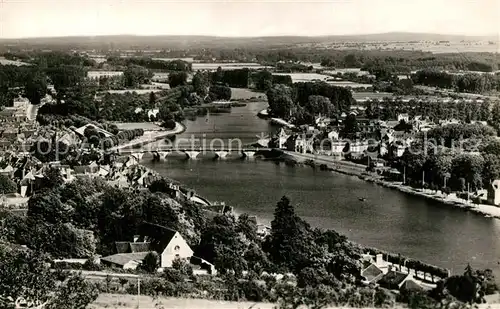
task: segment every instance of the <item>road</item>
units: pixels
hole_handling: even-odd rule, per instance
[[[51,98],[49,99],[42,99],[41,103],[37,105],[32,104],[28,104],[26,111],[26,115],[29,121],[35,121],[37,117],[38,111],[42,106],[48,102],[51,102],[55,100],[52,98],[53,97],[49,95],[47,96]]]
[[[282,150],[284,154],[295,158],[302,161],[308,160],[312,160],[317,163],[326,165],[329,167],[335,168],[341,167],[355,170],[362,173],[367,169],[365,165],[358,164],[351,162],[346,161],[342,161],[335,157],[331,156],[324,155],[306,154],[290,151]]]

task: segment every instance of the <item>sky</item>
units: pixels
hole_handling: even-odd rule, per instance
[[[259,36],[292,35],[306,36],[400,32],[413,32],[470,35],[500,35],[500,0],[380,0],[276,1],[252,0],[215,1],[123,0],[0,0],[0,38],[11,38],[122,34],[145,35],[205,35],[228,36]]]

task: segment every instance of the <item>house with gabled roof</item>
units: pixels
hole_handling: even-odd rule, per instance
[[[160,268],[172,267],[172,262],[176,259],[183,259],[189,262],[193,255],[193,251],[184,239],[180,233],[174,230],[160,225],[149,223],[144,223],[138,228],[139,235],[135,236],[133,241],[125,241],[115,242],[115,246],[116,254],[100,259],[105,263],[125,268],[126,267],[133,268],[137,267],[148,253],[155,250],[160,256]],[[201,266],[212,265],[205,261],[200,261]]]
[[[384,276],[384,271],[376,265],[372,263],[367,267],[361,271],[361,276],[364,278],[363,283],[367,284],[374,283],[375,283]]]
[[[163,268],[172,266],[172,262],[176,259],[184,259],[189,260],[193,255],[193,251],[179,232],[175,230],[159,225],[150,223],[144,223],[139,230],[140,237],[138,238],[138,242],[150,242],[150,249],[151,249],[159,253],[160,257],[160,267]]]
[[[415,290],[423,290],[420,284],[414,279],[412,274],[397,271],[391,270],[376,282],[382,287],[393,290],[400,290],[404,288]]]
[[[136,253],[120,253],[101,258],[100,262],[105,265],[117,267],[124,269],[136,269],[142,262],[146,256],[150,252],[138,252]]]

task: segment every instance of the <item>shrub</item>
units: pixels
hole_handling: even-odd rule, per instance
[[[158,255],[156,252],[152,251],[147,254],[144,259],[141,265],[141,269],[142,269],[150,273],[152,273],[156,272],[159,266],[159,264],[160,260]]]

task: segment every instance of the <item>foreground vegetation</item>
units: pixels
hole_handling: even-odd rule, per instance
[[[481,272],[468,268],[463,276],[454,276],[442,282],[431,292],[402,292],[399,296],[386,289],[364,286],[360,283],[361,257],[364,249],[331,230],[312,229],[309,224],[297,216],[289,200],[285,196],[277,203],[269,237],[262,239],[256,234],[256,226],[245,214],[237,218],[228,214],[209,219],[203,215],[203,209],[182,198],[173,199],[167,195],[166,180],[159,179],[151,183],[150,190],[122,189],[112,188],[99,179],[81,179],[69,184],[61,184],[54,175],[53,185],[42,189],[30,199],[27,217],[6,213],[2,214],[2,226],[0,238],[5,243],[28,246],[25,250],[1,251],[9,255],[0,270],[11,273],[0,277],[0,286],[8,286],[12,278],[11,272],[28,262],[26,255],[44,265],[42,256],[34,252],[42,252],[53,258],[76,257],[92,259],[95,254],[111,255],[114,242],[132,238],[141,222],[150,222],[168,226],[179,231],[194,249],[196,255],[213,262],[220,274],[216,276],[194,276],[190,265],[179,261],[161,274],[154,274],[158,260],[146,258],[142,271],[141,293],[153,296],[195,297],[208,299],[261,301],[278,303],[283,308],[295,308],[302,303],[313,308],[322,308],[331,304],[351,306],[392,306],[401,301],[419,309],[423,305],[433,307],[443,301],[454,303],[465,302],[470,303],[481,302],[483,296],[497,290],[491,271]],[[136,281],[108,279],[95,285],[66,276],[60,282],[77,282],[86,288],[71,297],[83,304],[95,299],[95,289],[108,293],[133,293],[137,291]],[[22,268],[41,279],[48,280],[59,273],[42,272],[38,269]],[[34,282],[23,282],[29,291],[37,288]],[[4,297],[11,296],[12,289],[0,290]],[[85,269],[100,269],[89,261]],[[283,278],[277,278],[270,273],[286,274]],[[25,294],[30,299],[36,296]]]

